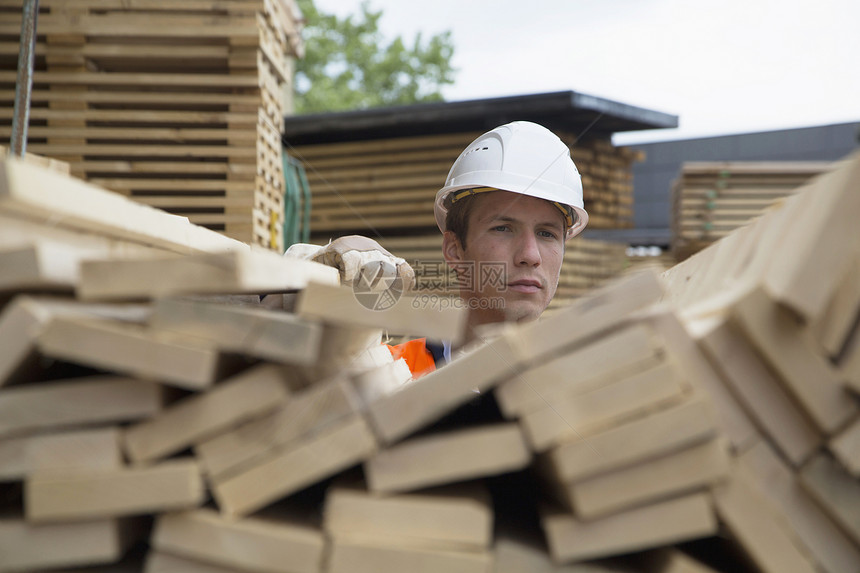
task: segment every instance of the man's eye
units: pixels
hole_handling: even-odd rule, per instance
[[[510,228],[506,225],[500,225],[493,227],[493,229],[491,230],[498,231],[505,231],[509,229]]]
[[[546,238],[556,239],[557,235],[553,232],[549,231],[541,231],[540,230],[539,235]]]

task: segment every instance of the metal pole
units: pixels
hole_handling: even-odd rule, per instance
[[[10,146],[13,153],[18,156],[22,156],[26,153],[27,132],[29,120],[32,85],[32,80],[36,47],[36,31],[39,0],[24,0],[23,9],[18,63],[11,139]]]

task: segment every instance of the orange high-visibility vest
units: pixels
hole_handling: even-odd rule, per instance
[[[415,378],[433,371],[436,369],[434,357],[426,345],[426,338],[420,338],[397,345],[387,345],[394,359],[404,358],[410,370]]]

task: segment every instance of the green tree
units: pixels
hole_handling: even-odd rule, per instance
[[[450,31],[435,35],[425,42],[419,32],[409,48],[400,35],[385,46],[378,25],[382,11],[373,12],[366,1],[362,2],[359,15],[350,15],[342,19],[319,11],[312,0],[297,0],[306,21],[303,33],[305,48],[304,58],[297,60],[295,84],[295,104],[297,113],[322,112],[407,104],[444,100],[439,89],[444,85],[453,83],[454,70],[450,64],[453,48]]]

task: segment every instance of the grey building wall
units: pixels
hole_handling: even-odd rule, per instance
[[[657,243],[662,236],[668,239],[670,220],[670,190],[672,182],[679,174],[682,163],[686,161],[778,161],[789,160],[812,161],[841,159],[858,148],[858,138],[860,134],[860,122],[849,123],[794,129],[634,145],[629,147],[646,152],[646,161],[634,165],[633,169],[635,234],[644,242],[648,238]]]

